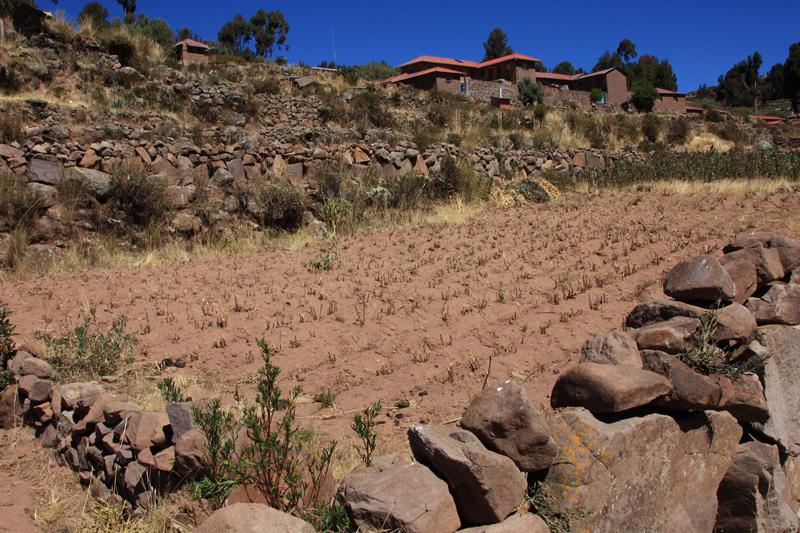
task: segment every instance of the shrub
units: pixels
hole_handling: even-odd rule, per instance
[[[179,403],[192,401],[191,397],[186,397],[181,389],[176,384],[173,378],[168,377],[161,380],[157,385],[157,386],[165,402],[170,403]]]
[[[434,180],[434,196],[438,198],[448,198],[454,195],[459,195],[467,202],[485,197],[489,189],[490,183],[480,178],[474,170],[465,161],[459,161],[448,155],[443,158],[441,165],[441,173]]]
[[[444,103],[436,102],[432,102],[429,106],[427,113],[427,117],[434,126],[441,128],[448,126],[452,119],[453,111],[452,107]]]
[[[643,117],[642,122],[642,133],[649,142],[653,143],[657,143],[662,127],[662,121],[657,115],[648,114]]]
[[[36,337],[45,343],[47,355],[47,359],[65,380],[97,379],[102,376],[115,374],[133,361],[133,349],[138,343],[136,337],[125,332],[127,320],[124,316],[117,317],[107,331],[100,329],[93,317],[87,316],[72,332],[57,336],[44,332],[37,332]]]
[[[289,231],[295,231],[301,227],[303,222],[303,215],[306,207],[301,193],[295,188],[288,184],[263,183],[251,188],[249,195],[251,200],[255,203],[256,208],[254,212],[256,220],[264,227],[272,227]]]
[[[7,361],[15,354],[15,344],[12,338],[15,331],[15,326],[11,323],[10,318],[12,312],[4,305],[0,305],[0,367],[5,368]]]
[[[536,81],[529,79],[524,79],[519,81],[517,86],[519,95],[520,102],[525,106],[532,106],[541,102],[543,98],[543,91],[540,85]]]
[[[527,498],[530,504],[530,510],[541,518],[547,525],[551,533],[568,533],[572,531],[573,522],[588,518],[590,515],[587,510],[580,508],[571,509],[558,507],[554,496],[550,488],[543,481],[534,481],[529,489]]]
[[[115,166],[113,170],[111,181],[111,198],[113,205],[125,214],[129,222],[139,228],[143,228],[166,218],[168,209],[165,197],[165,185],[160,178],[148,176],[149,168],[137,162],[128,160]]]
[[[372,405],[367,407],[360,413],[355,413],[351,427],[360,440],[361,446],[356,448],[357,452],[363,461],[367,466],[371,466],[373,457],[377,444],[377,435],[374,430],[375,424],[375,420],[382,410],[381,402],[377,402]]]
[[[12,229],[29,229],[35,221],[46,210],[44,201],[32,190],[28,187],[26,178],[8,172],[0,173],[0,214],[6,227]]]
[[[252,84],[253,90],[255,94],[261,94],[274,95],[280,93],[280,85],[274,78],[268,77],[253,80]]]
[[[368,123],[379,128],[391,128],[394,124],[391,114],[384,108],[379,92],[368,91],[354,95],[350,102],[350,114],[355,120]]]
[[[402,210],[419,209],[432,194],[431,187],[429,180],[424,177],[411,174],[407,174],[387,181],[383,184],[386,191],[386,207],[396,208]],[[382,198],[376,198],[377,201]]]
[[[216,397],[204,407],[193,406],[193,419],[205,436],[206,465],[203,472],[191,483],[193,491],[196,497],[208,500],[213,510],[222,507],[232,488],[238,484],[236,480],[236,469],[235,444],[238,428],[232,412],[222,408],[220,400]]]
[[[352,221],[354,210],[353,204],[346,200],[332,196],[328,196],[319,204],[319,211],[322,216],[322,220],[327,226],[331,234],[335,236],[339,229],[348,227]]]
[[[684,117],[679,117],[672,122],[668,131],[667,136],[668,141],[672,144],[684,144],[687,140],[690,128],[689,121]]]
[[[423,125],[418,125],[413,129],[412,136],[412,140],[420,151],[425,151],[428,147],[439,139],[440,131],[435,128],[427,127]]]
[[[24,137],[21,120],[8,112],[2,112],[0,115],[0,143],[5,143],[7,144],[21,139]]]
[[[640,80],[633,84],[632,91],[631,102],[638,112],[652,112],[657,96],[657,92],[652,83],[646,80]]]
[[[591,96],[591,101],[594,103],[598,103],[604,100],[604,93],[601,88],[594,87],[596,88],[592,88],[590,98]]]
[[[548,112],[548,108],[542,103],[535,105],[533,113],[534,118],[539,124],[543,124]]]
[[[720,138],[739,144],[741,143],[745,143],[749,140],[749,136],[744,129],[735,120],[729,120],[720,125],[715,124],[710,126],[710,130]]]

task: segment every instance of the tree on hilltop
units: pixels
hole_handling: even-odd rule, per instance
[[[570,61],[562,61],[553,68],[552,72],[558,74],[570,75],[575,74],[575,69],[573,65]]]
[[[132,18],[135,13],[137,5],[136,4],[136,0],[117,0],[117,2],[122,8],[124,12],[126,19]]]
[[[234,53],[243,54],[252,41],[256,56],[271,57],[275,49],[288,49],[286,43],[289,26],[282,12],[278,11],[266,11],[259,9],[248,21],[241,14],[237,14],[233,19],[222,26],[218,33],[218,41]]]
[[[483,44],[485,51],[484,61],[490,60],[505,56],[513,53],[513,49],[508,44],[508,36],[501,28],[495,28],[490,33],[486,42]]]
[[[786,97],[792,99],[795,112],[800,112],[800,42],[790,45],[789,54],[783,67],[784,87],[784,93]]]
[[[96,28],[102,28],[108,26],[108,21],[109,11],[105,6],[98,2],[90,2],[85,5],[78,16],[78,20],[80,23],[89,22]]]
[[[759,71],[763,63],[762,56],[756,51],[744,60],[737,63],[718,79],[717,100],[722,101],[727,105],[733,107],[752,107],[756,105],[759,99],[761,88],[761,82]]]

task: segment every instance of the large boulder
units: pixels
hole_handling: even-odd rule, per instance
[[[681,316],[677,316],[663,322],[653,323],[631,331],[631,335],[635,339],[640,350],[657,350],[672,354],[678,354],[685,351],[696,343],[701,325],[700,319]]]
[[[759,341],[767,348],[768,359],[763,372],[764,390],[769,412],[769,419],[762,425],[755,425],[755,427],[777,444],[789,455],[800,456],[800,330],[789,327],[772,325],[759,328]]]
[[[800,284],[775,284],[770,287],[769,291],[760,298],[750,298],[747,303],[747,308],[754,315],[758,325],[772,324],[793,325],[800,325]]]
[[[207,461],[206,447],[207,447],[205,435],[198,428],[193,428],[181,435],[175,442],[175,471],[183,475],[187,475],[199,472],[203,469]]]
[[[671,297],[686,302],[697,302],[710,303],[733,300],[736,295],[734,282],[715,256],[704,255],[685,261],[680,262],[667,273],[664,283],[664,292]]]
[[[554,437],[560,449],[560,456],[549,471],[545,481],[553,496],[556,507],[586,511],[575,517],[573,531],[638,531],[678,533],[709,533],[713,530],[717,509],[716,491],[721,480],[728,469],[742,433],[741,427],[728,413],[698,412],[675,418],[660,413],[609,423],[600,422],[584,409],[569,409],[558,412],[550,421]]]
[[[111,190],[111,175],[103,172],[86,168],[77,167],[73,167],[67,175],[68,179],[79,183],[88,192],[94,196],[101,199],[107,198]]]
[[[785,272],[789,272],[800,266],[800,241],[783,236],[776,235],[771,238],[769,242],[769,247],[776,250],[778,254]]]
[[[645,350],[642,355],[646,369],[661,375],[668,379],[672,386],[672,392],[655,400],[654,404],[678,410],[715,409],[721,405],[722,391],[717,381],[707,376],[697,373],[676,357],[659,351]]]
[[[636,342],[630,335],[622,331],[616,330],[603,334],[595,335],[588,339],[582,346],[580,362],[591,362],[596,363],[629,366],[642,369],[642,362]]]
[[[584,407],[596,413],[615,413],[649,404],[652,400],[672,393],[672,386],[668,379],[656,373],[641,369],[593,363],[583,363],[569,369],[558,377],[551,395],[551,404],[553,408],[566,407]]]
[[[640,328],[655,323],[667,321],[675,317],[686,317],[699,319],[703,317],[707,310],[701,307],[696,306],[677,301],[667,300],[654,300],[639,304],[630,312],[626,319],[626,327],[631,328]]]
[[[396,462],[385,458],[378,458],[372,467],[358,469],[350,473],[342,482],[339,493],[351,519],[362,530],[398,530],[410,533],[451,533],[459,529],[461,524],[455,504],[446,482],[439,478],[428,468],[418,463],[405,461]]]
[[[262,504],[237,503],[217,510],[196,529],[195,533],[316,533],[312,525],[300,519]]]
[[[786,478],[780,463],[779,452],[776,446],[754,441],[750,441],[739,445],[733,458],[733,462],[721,482],[717,493],[719,504],[715,530],[723,532],[782,533],[796,533],[800,524],[797,516],[788,503],[790,497]]]
[[[542,518],[534,514],[525,512],[515,514],[500,523],[485,526],[481,526],[460,530],[460,533],[550,533],[550,530]]]
[[[537,408],[529,398],[526,389],[510,379],[493,387],[489,387],[474,398],[462,416],[461,426],[475,434],[486,447],[510,458],[520,470],[527,472],[544,469],[550,466],[557,452],[555,445],[550,437],[547,422],[541,410]]]
[[[125,434],[127,440],[134,450],[138,452],[153,446],[160,446],[165,445],[168,441],[167,434],[171,438],[171,431],[167,431],[169,424],[169,418],[167,414],[163,412],[139,412],[133,414],[127,422]]]
[[[30,162],[28,168],[28,181],[53,186],[58,185],[62,180],[64,176],[64,172],[62,163],[58,161],[52,161],[40,158],[33,158]]]
[[[526,478],[509,458],[486,449],[475,435],[463,429],[429,425],[414,425],[408,431],[410,447],[416,459],[431,468],[446,481],[454,498],[463,525],[484,525],[500,522],[508,516],[522,503],[527,487]]]
[[[738,303],[743,303],[758,290],[758,280],[756,268],[752,263],[743,259],[739,260],[730,260],[724,263],[723,267],[727,272],[733,281],[736,288],[736,294],[735,301]]]
[[[750,262],[755,267],[759,287],[782,278],[785,274],[778,251],[774,249],[767,248],[762,245],[755,245],[731,252],[725,255],[720,258],[720,263],[724,265],[734,261],[738,261],[742,260]]]

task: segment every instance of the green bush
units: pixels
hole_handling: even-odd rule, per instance
[[[102,330],[96,323],[92,316],[88,316],[71,332],[57,336],[46,332],[38,332],[34,335],[46,345],[47,359],[64,380],[89,380],[108,375],[115,375],[133,361],[133,349],[138,343],[136,337],[124,331],[128,320],[123,316],[117,317],[108,330]]]
[[[181,389],[175,383],[174,378],[168,377],[161,380],[157,385],[158,388],[165,402],[170,403],[176,403],[189,402],[193,399],[186,397]]]
[[[604,91],[602,91],[602,89],[595,87],[596,88],[592,88],[590,98],[591,96],[591,101],[595,103],[598,103],[602,101],[604,97]]]
[[[651,143],[656,143],[660,135],[662,128],[662,121],[657,115],[648,114],[643,117],[641,126],[644,137]]]
[[[15,326],[11,323],[10,318],[12,312],[4,305],[0,305],[0,368],[5,368],[7,362],[15,354],[15,344],[12,338],[15,331]]]
[[[277,184],[273,183],[263,183],[251,188],[249,195],[257,207],[254,211],[256,220],[264,227],[271,227],[288,231],[295,231],[301,227],[306,206],[301,193],[291,185],[284,183]]]
[[[684,144],[687,140],[690,129],[689,121],[684,117],[680,117],[672,121],[667,134],[667,139],[669,143],[676,145]]]
[[[205,436],[205,451],[206,463],[202,472],[198,474],[191,484],[195,497],[207,500],[213,509],[221,508],[233,488],[239,483],[236,479],[237,459],[234,454],[238,427],[232,412],[222,408],[220,400],[216,398],[204,406],[194,406],[192,410],[195,423]]]
[[[360,447],[356,448],[357,452],[366,466],[371,466],[373,456],[377,446],[377,433],[373,430],[376,424],[375,420],[382,411],[382,406],[380,402],[377,402],[372,405],[367,407],[360,413],[355,413],[351,427],[356,434],[360,441]]]
[[[530,79],[524,79],[519,81],[517,85],[520,101],[525,107],[533,106],[539,103],[543,100],[543,90],[539,84],[535,81]]]
[[[139,228],[144,228],[151,224],[165,219],[169,211],[165,197],[165,184],[161,178],[148,176],[149,168],[137,162],[129,160],[116,165],[112,172],[111,183],[111,200],[114,206],[125,214],[128,222]]]
[[[657,97],[658,97],[656,89],[651,82],[644,80],[640,80],[633,84],[632,91],[631,102],[638,112],[652,112]]]

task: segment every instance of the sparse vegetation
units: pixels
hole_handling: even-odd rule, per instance
[[[85,317],[81,323],[68,333],[57,335],[42,331],[36,333],[36,337],[46,345],[46,358],[64,380],[88,380],[97,379],[103,376],[113,376],[124,370],[133,360],[133,350],[139,342],[135,336],[126,332],[127,318],[122,315],[113,320],[109,329],[105,330],[96,323],[92,315]]]
[[[359,413],[355,413],[351,427],[356,434],[360,441],[360,446],[357,451],[363,462],[368,466],[372,465],[372,461],[377,445],[377,434],[374,429],[375,424],[375,420],[382,411],[382,406],[380,402],[376,402]]]
[[[530,506],[530,510],[541,518],[547,525],[551,533],[570,533],[573,529],[575,522],[587,519],[590,515],[585,509],[567,509],[556,506],[555,498],[547,484],[541,481],[535,481],[529,490],[527,500]]]
[[[190,402],[192,399],[186,396],[180,388],[176,384],[173,378],[168,377],[161,380],[157,385],[158,388],[161,393],[162,397],[166,403],[173,403]]]

